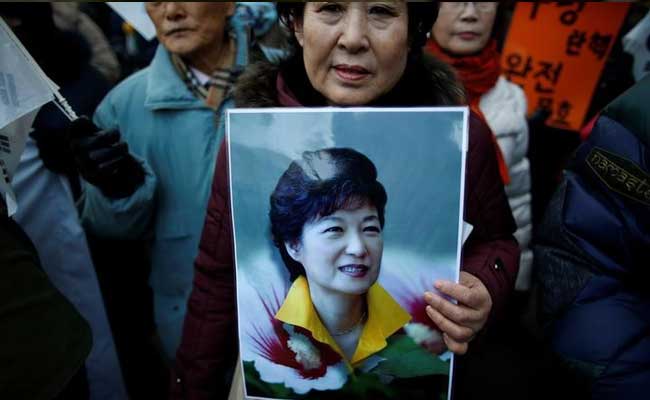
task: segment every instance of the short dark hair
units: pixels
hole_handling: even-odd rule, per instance
[[[369,158],[355,150],[347,148],[328,148],[315,151],[305,151],[300,159],[294,160],[280,178],[270,198],[270,213],[271,231],[274,243],[279,250],[283,261],[289,272],[292,281],[305,273],[304,267],[289,256],[284,243],[292,243],[300,240],[304,224],[329,215],[340,209],[360,207],[369,202],[377,209],[380,226],[384,226],[384,213],[387,200],[387,195],[383,186],[377,179],[377,169]]]
[[[430,31],[437,17],[439,8],[439,2],[435,1],[407,1],[408,13],[408,25],[409,39],[411,47],[411,52],[420,53],[423,45],[427,42],[427,36]],[[290,34],[289,44],[292,51],[297,51],[297,42],[292,28],[294,20],[303,18],[306,1],[277,1],[276,6],[280,21],[289,28]]]

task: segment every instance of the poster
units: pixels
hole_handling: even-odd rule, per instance
[[[453,358],[445,347],[441,335],[426,314],[423,295],[439,279],[458,281],[463,220],[462,215],[468,109],[462,108],[387,109],[257,109],[228,111],[227,128],[230,162],[231,201],[235,242],[239,339],[246,399],[448,399]]]
[[[527,96],[529,115],[538,109],[547,109],[552,113],[546,123],[557,128],[577,131],[581,129],[606,60],[613,46],[629,7],[629,3],[615,2],[519,2],[516,6],[502,54],[501,62],[504,74],[509,80],[522,86]]]

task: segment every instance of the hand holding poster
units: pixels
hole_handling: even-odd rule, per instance
[[[243,366],[245,395],[250,399],[440,399],[449,396],[452,356],[446,349],[439,330],[425,312],[424,292],[432,289],[434,280],[458,281],[463,230],[462,216],[467,123],[467,108],[411,109],[297,109],[229,110],[227,122],[236,267],[240,352]]]
[[[540,108],[549,110],[551,115],[547,122],[550,126],[578,131],[582,126],[603,67],[629,7],[627,3],[587,2],[519,2],[516,7],[502,55],[502,68],[507,78],[522,86],[527,96],[529,114]]]

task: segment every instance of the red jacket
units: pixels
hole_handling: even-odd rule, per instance
[[[236,320],[233,237],[228,178],[228,157],[226,144],[222,143],[217,160],[214,180],[198,256],[195,263],[194,286],[189,300],[182,341],[178,351],[172,385],[172,398],[193,399],[226,399],[229,382],[226,376],[237,353]],[[519,256],[518,244],[512,235],[516,228],[507,200],[499,173],[490,130],[480,118],[472,114],[470,118],[469,148],[467,158],[464,220],[475,227],[463,248],[461,265],[463,269],[479,278],[487,288],[491,296],[493,304],[490,320],[494,319],[503,309],[509,295],[513,288],[518,268]],[[272,106],[295,106],[301,104],[285,86],[280,75],[276,82],[274,96],[254,90],[254,96],[272,101],[261,105]],[[253,102],[252,106],[260,106],[259,102]]]

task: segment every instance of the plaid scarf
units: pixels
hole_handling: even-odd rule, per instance
[[[220,91],[224,92],[221,99],[225,99],[230,93],[232,87],[243,70],[242,66],[234,66],[230,68],[218,68],[212,73],[209,81],[204,85],[201,84],[192,70],[179,55],[171,54],[171,61],[180,77],[193,94],[204,101],[208,107],[216,111],[221,103],[216,101],[216,94]]]

